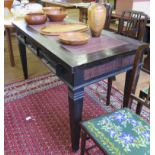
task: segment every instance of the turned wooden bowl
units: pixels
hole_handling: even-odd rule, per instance
[[[10,10],[12,8],[13,0],[5,0],[4,3],[4,7],[9,9]]]
[[[50,10],[46,11],[46,14],[50,21],[57,22],[63,21],[67,14],[66,10]]]
[[[25,22],[26,20],[27,24],[32,25],[36,25],[43,24],[47,21],[47,17],[46,14],[40,13],[30,13],[25,16]]]

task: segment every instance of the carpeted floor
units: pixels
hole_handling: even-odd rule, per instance
[[[5,135],[5,155],[58,155],[79,154],[79,150],[76,154],[71,151],[71,145],[70,136],[68,104],[67,89],[66,85],[55,76],[55,75],[51,73],[45,75],[23,81],[10,84],[5,86],[5,107],[4,111]],[[85,88],[84,106],[83,113],[83,120],[92,118],[100,115],[105,114],[121,107],[123,96],[121,92],[114,88],[112,89],[111,102],[110,106],[105,106],[105,100],[107,84],[105,80],[100,82],[89,86]],[[142,117],[148,121],[149,121],[149,109],[143,109]],[[101,154],[96,149],[94,154]],[[87,145],[91,145],[91,140]],[[135,104],[133,104],[133,109],[135,108]]]

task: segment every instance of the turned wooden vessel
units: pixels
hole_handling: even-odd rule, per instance
[[[12,8],[13,0],[4,0],[4,7],[9,9],[10,10]]]
[[[99,37],[104,26],[106,19],[106,10],[105,6],[100,4],[94,3],[92,3],[90,7],[88,9],[88,21],[89,27],[91,31],[92,37]]]

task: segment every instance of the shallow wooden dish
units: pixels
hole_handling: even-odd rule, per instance
[[[70,23],[52,23],[54,24],[50,24],[46,26],[41,28],[40,31],[41,34],[48,35],[59,35],[63,33],[69,32],[84,31],[88,30],[88,26],[84,24]]]
[[[67,33],[61,34],[59,37],[60,42],[64,43],[62,44],[73,45],[79,45],[86,44],[90,38],[90,36],[88,34],[80,32],[69,32]]]

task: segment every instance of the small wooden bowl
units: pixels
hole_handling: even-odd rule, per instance
[[[46,14],[50,21],[57,22],[63,21],[67,14],[66,10],[50,10],[46,12]]]
[[[30,25],[35,25],[44,24],[46,22],[47,18],[46,14],[40,13],[30,13],[25,16],[25,21]]]
[[[66,32],[68,33],[64,33],[59,36],[60,43],[61,41],[63,44],[72,45],[79,45],[86,44],[90,38],[90,37],[87,33],[77,32]]]

